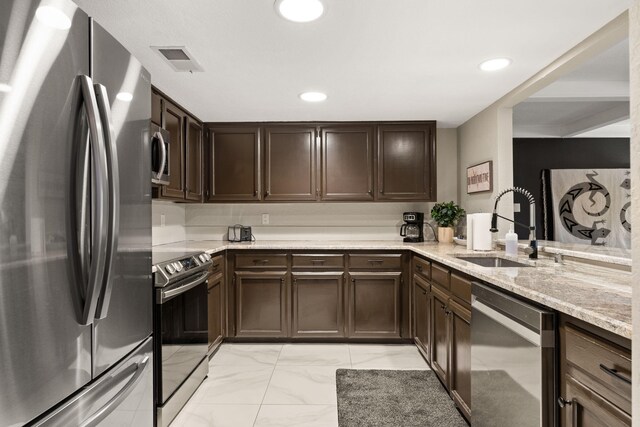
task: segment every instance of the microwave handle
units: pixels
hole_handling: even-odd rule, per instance
[[[156,132],[153,136],[158,138],[161,148],[161,160],[158,172],[157,173],[157,179],[161,179],[162,176],[166,165],[167,156],[167,152],[166,145],[162,136],[161,132]]]

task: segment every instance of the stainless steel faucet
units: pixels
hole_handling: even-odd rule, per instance
[[[499,217],[515,224],[529,229],[530,245],[525,249],[525,253],[529,256],[530,259],[538,259],[538,246],[536,236],[535,207],[535,200],[531,193],[524,189],[519,187],[513,187],[500,192],[497,197],[496,197],[490,231],[494,233],[498,232],[497,225],[497,218]],[[528,227],[524,224],[515,221],[497,214],[497,207],[501,197],[510,192],[520,193],[526,196],[530,205],[530,224]]]

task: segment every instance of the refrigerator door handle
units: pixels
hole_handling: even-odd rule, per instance
[[[117,407],[131,392],[135,387],[141,378],[149,361],[149,356],[146,356],[141,362],[131,365],[126,371],[122,372],[130,376],[130,370],[134,373],[130,380],[123,386],[123,388],[104,405],[89,417],[81,423],[79,427],[92,427],[96,426],[113,411],[113,408]]]
[[[107,168],[107,161],[104,148],[103,132],[91,79],[85,75],[79,75],[83,103],[85,107],[90,137],[90,151],[94,157],[91,163],[93,187],[96,193],[91,195],[91,255],[80,262],[90,262],[88,278],[80,322],[84,326],[92,323],[94,318],[105,268],[108,206],[105,193],[108,185]],[[84,164],[83,168],[88,169],[88,165]],[[89,155],[83,158],[89,161]],[[78,242],[78,245],[84,245],[84,242]]]
[[[108,183],[109,188],[108,195],[109,206],[107,248],[104,277],[101,287],[101,296],[98,302],[96,312],[96,318],[101,319],[105,318],[107,314],[113,286],[113,279],[112,274],[117,251],[119,225],[120,201],[119,170],[117,149],[111,116],[111,110],[107,91],[106,87],[100,84],[94,84],[97,103],[104,133],[105,151],[107,161]]]

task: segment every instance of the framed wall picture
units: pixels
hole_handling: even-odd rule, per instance
[[[488,161],[468,167],[467,170],[467,194],[486,192],[490,192],[493,190],[492,161]]]

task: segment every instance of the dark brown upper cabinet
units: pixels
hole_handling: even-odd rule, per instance
[[[212,202],[223,201],[227,202],[236,201],[256,201],[261,199],[260,184],[260,128],[256,126],[239,126],[235,127],[209,127],[209,147],[208,165],[209,173],[207,201]]]
[[[183,200],[185,196],[184,191],[184,172],[183,168],[185,156],[184,155],[184,130],[186,113],[172,103],[167,100],[163,100],[162,118],[164,123],[164,128],[169,132],[171,140],[169,146],[169,184],[161,187],[161,198],[179,199]]]
[[[190,201],[201,202],[203,197],[204,170],[203,165],[203,128],[201,123],[182,108],[154,88],[151,99],[152,111],[151,121],[167,130],[170,134],[169,157],[169,184],[165,186],[153,186],[153,197],[178,201]]]
[[[198,201],[202,201],[203,193],[203,130],[202,125],[191,117],[187,115],[186,120],[185,153],[186,153],[185,166],[185,180],[186,182],[185,195],[186,200]]]
[[[369,126],[343,125],[345,126],[322,127],[321,132],[321,200],[327,200],[370,201],[374,200],[374,173],[373,166],[374,144],[374,134],[373,127]]]
[[[162,121],[162,98],[157,92],[152,92],[152,101],[151,99],[152,110],[151,121],[157,125],[161,127],[163,126]]]
[[[435,152],[435,122],[425,124],[383,124],[378,127],[378,140],[377,181],[378,187],[377,200],[419,200],[430,201],[435,200],[436,171]]]
[[[265,180],[264,201],[314,201],[320,192],[316,187],[316,131],[314,127],[280,126],[269,126],[264,129],[265,141],[264,162]]]

